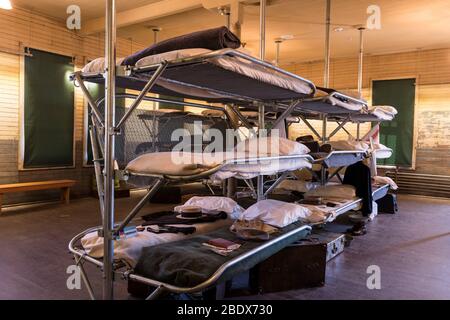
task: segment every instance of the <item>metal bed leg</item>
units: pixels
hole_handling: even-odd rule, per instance
[[[92,286],[88,278],[85,270],[82,263],[82,257],[78,257],[77,255],[74,255],[76,264],[79,267],[81,274],[82,279],[85,285],[91,300],[96,300],[92,287]]]
[[[133,219],[149,200],[160,188],[163,184],[164,183],[163,179],[158,179],[156,182],[148,192],[131,211],[128,215],[122,222],[119,227],[115,228],[114,234],[116,235],[125,228],[132,219]]]
[[[106,99],[105,110],[105,152],[104,156],[105,160],[105,209],[103,223],[104,253],[103,264],[104,264],[103,273],[104,278],[103,285],[103,300],[112,300],[114,297],[114,272],[113,268],[114,250],[113,238],[114,216],[114,179],[115,141],[115,132],[114,128],[115,118],[115,106],[116,50],[116,4],[115,0],[106,0],[106,26],[105,31],[106,35],[105,44],[106,49],[105,52],[107,69],[105,77],[105,95]]]
[[[322,138],[318,132],[316,130],[309,122],[304,116],[300,115],[299,116],[300,118],[307,126],[316,137],[321,140]]]
[[[292,103],[291,103],[287,109],[280,115],[272,125],[272,129],[275,128],[290,115],[295,108],[302,102],[300,101],[296,101]]]
[[[284,172],[270,187],[264,194],[264,197],[267,197],[276,187],[290,175],[290,172]]]
[[[100,204],[100,209],[102,218],[103,220],[104,214],[104,189],[102,173],[98,151],[98,147],[97,138],[96,134],[94,134],[95,128],[91,127],[89,131],[90,132],[91,144],[93,155],[94,170],[95,172],[97,186],[97,190],[99,198]]]
[[[157,299],[163,295],[167,292],[163,286],[159,286],[144,300],[155,300]]]

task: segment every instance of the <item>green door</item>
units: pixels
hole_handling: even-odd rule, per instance
[[[373,105],[389,105],[393,106],[398,110],[398,114],[393,121],[386,121],[381,123],[380,128],[380,142],[394,150],[392,158],[377,161],[379,165],[393,165],[403,167],[412,167],[413,147],[414,123],[415,87],[416,79],[399,79],[397,80],[385,80],[373,81],[372,88],[372,101]]]

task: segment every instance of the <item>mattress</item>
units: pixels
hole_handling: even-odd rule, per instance
[[[252,241],[242,241],[243,245],[238,249],[232,252],[227,257],[215,253],[202,244],[213,239],[221,238],[236,242],[236,235],[227,228],[223,228],[213,232],[192,238],[185,242],[173,242],[149,248],[143,249],[142,254],[134,270],[136,274],[168,284],[186,288],[194,287],[203,283],[218,271],[222,272],[215,283],[220,283],[245,272],[289,245],[309,235],[310,227],[301,223],[297,222],[279,230],[269,241],[262,242]],[[223,265],[227,265],[226,269],[220,269]]]
[[[170,242],[184,240],[194,236],[210,232],[232,224],[232,220],[228,219],[224,219],[209,223],[202,223],[190,225],[196,227],[196,231],[194,234],[190,235],[167,233],[157,234],[145,231],[143,232],[138,232],[135,236],[128,238],[123,238],[114,242],[114,258],[125,262],[130,266],[134,267],[141,254],[142,248],[154,246]],[[94,258],[103,258],[103,238],[99,236],[97,232],[93,232],[88,234],[81,239],[81,243],[87,254]]]
[[[211,179],[218,180],[227,179],[233,177],[241,179],[249,179],[261,175],[271,175],[281,172],[297,170],[303,168],[311,168],[312,166],[308,156],[289,156],[263,157],[259,159],[250,156],[246,153],[240,152],[207,153],[175,152],[161,152],[157,153],[148,153],[140,156],[129,163],[125,170],[130,174],[139,175],[160,176],[175,176],[186,177],[201,174],[217,167],[217,171],[211,175]]]
[[[275,86],[301,94],[309,95],[313,90],[309,84],[299,79],[285,75],[263,66],[241,58],[232,56],[218,56],[220,57],[209,58],[206,62],[226,70]],[[193,57],[212,52],[211,50],[205,49],[183,49],[145,57],[136,63],[136,67],[142,67],[157,64],[164,60],[169,61],[185,58]],[[209,90],[200,88],[194,86],[190,87],[172,80],[165,78],[164,73],[157,84],[169,90],[192,96],[211,98],[224,98],[228,97]],[[105,61],[103,57],[94,60],[87,64],[82,70],[83,73],[103,73],[105,69]],[[118,66],[124,59],[117,59]]]

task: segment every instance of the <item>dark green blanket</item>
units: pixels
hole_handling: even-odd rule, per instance
[[[215,273],[221,265],[255,248],[263,245],[268,242],[259,242],[247,241],[237,250],[225,257],[213,252],[202,244],[212,239],[219,238],[227,239],[233,241],[237,240],[236,236],[227,227],[210,233],[193,237],[188,239],[150,247],[143,248],[141,256],[135,268],[135,273],[139,275],[166,283],[181,287],[193,287],[200,284],[205,281]],[[296,241],[305,237],[310,233],[307,228],[273,244],[256,254],[246,258],[227,270],[219,279],[220,282],[228,280],[235,276],[248,270],[276,253],[288,245]],[[290,225],[271,237],[270,241],[278,237],[295,229],[298,229],[304,225],[299,222]]]

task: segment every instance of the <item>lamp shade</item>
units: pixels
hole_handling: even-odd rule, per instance
[[[2,9],[11,10],[12,8],[12,6],[10,0],[0,0],[0,8]]]

